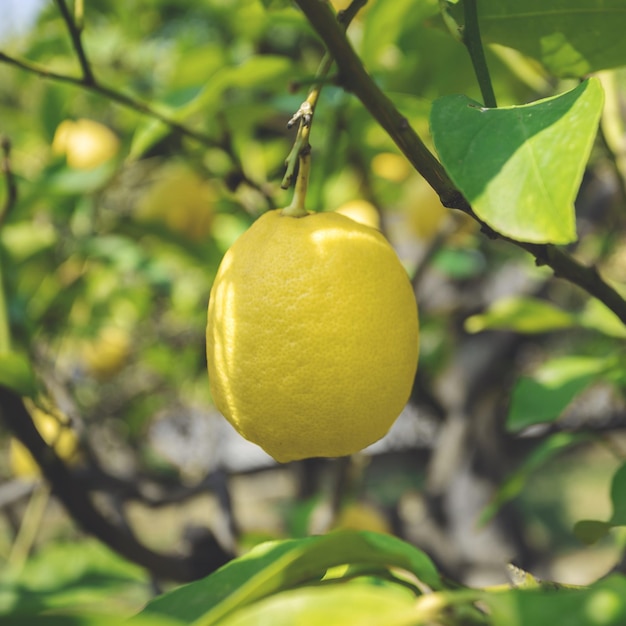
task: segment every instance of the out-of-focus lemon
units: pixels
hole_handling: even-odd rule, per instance
[[[63,415],[54,416],[33,404],[31,400],[25,400],[25,404],[37,429],[42,437],[56,452],[59,457],[70,464],[77,462],[79,455],[79,440],[75,431],[69,426],[67,418]],[[40,474],[40,470],[38,465],[24,445],[16,439],[10,439],[10,464],[13,475],[23,478],[37,478]]]
[[[55,154],[65,155],[69,166],[73,168],[86,170],[93,169],[109,160],[117,154],[120,144],[118,137],[107,127],[95,121],[88,119],[75,120],[65,120],[58,126],[53,140],[52,149]]]
[[[405,203],[408,214],[408,223],[411,230],[416,237],[425,241],[432,240],[450,217],[450,212],[441,203],[437,194],[422,177],[415,179],[408,188]]]
[[[357,199],[345,203],[335,210],[335,212],[346,216],[357,222],[376,229],[380,229],[380,216],[375,206],[369,202],[363,199]]]
[[[83,360],[90,374],[100,381],[108,379],[121,370],[126,363],[130,354],[131,346],[131,338],[128,329],[115,326],[107,326],[102,328],[95,339],[85,342],[82,348],[82,354]]]
[[[170,229],[183,235],[193,241],[200,241],[206,238],[211,230],[213,219],[216,194],[212,185],[201,177],[193,170],[183,164],[176,163],[162,167],[160,177],[140,200],[137,209],[137,217],[141,220],[162,222]]]
[[[372,160],[371,165],[372,171],[379,177],[394,183],[399,183],[405,181],[410,175],[412,170],[411,166],[405,157],[391,152],[385,152],[376,155]]]
[[[372,504],[357,501],[347,505],[341,510],[333,528],[341,529],[363,530],[389,534],[393,533],[392,532],[389,522],[380,510]]]

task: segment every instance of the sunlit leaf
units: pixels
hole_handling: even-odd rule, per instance
[[[0,385],[4,386],[24,396],[33,396],[37,389],[37,385],[35,375],[29,360],[25,355],[15,352],[5,352],[0,355]]]
[[[540,61],[555,75],[565,77],[581,77],[591,72],[620,66],[626,64],[626,6],[622,0],[527,0],[481,0],[479,7],[481,34],[485,42],[498,43],[514,48]]]
[[[548,332],[572,327],[576,324],[574,315],[559,308],[544,300],[528,297],[515,296],[498,300],[484,313],[471,316],[465,322],[465,327],[468,332],[474,333],[489,329],[508,330],[529,334]]]
[[[553,358],[545,363],[535,371],[532,377],[523,377],[516,384],[513,391],[507,423],[507,430],[517,431],[533,424],[552,421],[558,418],[573,399],[581,392],[602,375],[612,370],[616,365],[615,359],[608,357],[573,357]]]
[[[448,173],[470,203],[478,216],[497,232],[521,241],[564,244],[576,240],[574,201],[595,135],[603,101],[603,92],[598,79],[590,79],[569,92],[526,105],[488,109],[462,95],[448,96],[434,102],[431,114],[431,124],[435,146]]]
[[[142,614],[161,614],[189,620],[197,619],[204,614],[203,623],[207,626],[218,622],[232,612],[269,595],[301,584],[320,581],[328,568],[351,563],[379,565],[402,568],[413,574],[432,589],[440,589],[442,585],[436,569],[428,557],[418,549],[392,536],[360,531],[337,531],[327,535],[294,540],[271,542],[258,546],[249,553],[229,563],[204,580],[181,587],[152,601],[147,605]]]

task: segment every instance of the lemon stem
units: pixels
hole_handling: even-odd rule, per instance
[[[309,214],[305,206],[309,179],[311,161],[310,148],[308,145],[300,152],[299,161],[299,169],[294,189],[294,193],[291,204],[282,210],[282,214],[291,217],[303,217]]]

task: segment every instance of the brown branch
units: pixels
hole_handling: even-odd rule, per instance
[[[77,55],[83,76],[82,81],[83,85],[96,85],[96,80],[82,43],[81,34],[79,29],[70,13],[64,0],[55,0],[61,14],[66,25],[72,41],[73,46]]]
[[[478,218],[461,192],[453,184],[442,165],[429,150],[409,123],[368,74],[360,59],[350,44],[328,5],[318,0],[295,0],[298,5],[334,59],[339,71],[339,81],[346,90],[352,92],[362,103],[400,149],[415,168],[439,195],[443,206],[463,211],[480,223],[485,233],[492,238],[499,238],[525,250],[535,257],[537,264],[551,267],[557,277],[562,278],[578,286],[608,306],[626,325],[626,302],[615,289],[602,279],[596,268],[583,265],[567,253],[551,244],[536,244],[519,241],[506,237],[494,231]]]
[[[188,555],[169,554],[156,552],[146,547],[130,532],[107,519],[94,505],[83,484],[76,479],[76,475],[69,470],[51,447],[45,442],[36,428],[19,395],[5,387],[0,386],[0,415],[13,434],[25,445],[42,470],[45,477],[52,487],[53,493],[62,503],[70,515],[84,531],[94,536],[124,557],[144,567],[160,578],[184,582],[194,580],[209,573],[226,562],[231,557],[216,545],[212,553],[202,555],[203,561],[199,560],[193,551]],[[209,556],[210,562],[206,561]]]
[[[52,71],[41,65],[22,59],[17,59],[0,51],[0,62],[8,64],[43,78],[83,88],[98,94],[120,105],[158,120],[180,134],[194,140],[207,147],[220,147],[220,143],[210,136],[190,128],[181,123],[147,103],[124,93],[99,83],[86,83],[83,78],[62,74]]]

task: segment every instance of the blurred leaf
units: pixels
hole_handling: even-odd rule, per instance
[[[584,327],[604,334],[613,337],[622,338],[626,338],[626,327],[613,311],[601,302],[595,298],[590,298],[586,304],[582,312],[576,316],[579,324]]]
[[[465,322],[466,332],[475,333],[490,329],[509,330],[528,334],[541,333],[570,328],[576,325],[575,316],[557,307],[546,301],[535,298],[519,296],[513,296],[496,301],[485,313],[471,316]]]
[[[250,553],[232,561],[205,579],[177,589],[150,602],[141,614],[164,614],[192,621],[204,615],[203,622],[206,626],[216,623],[232,612],[273,593],[302,584],[321,580],[327,569],[339,565],[355,563],[381,565],[402,568],[412,573],[432,589],[440,589],[442,585],[436,569],[428,557],[421,551],[395,537],[362,531],[336,531],[327,535],[266,543],[256,547]]]
[[[128,160],[132,161],[148,155],[155,145],[159,143],[170,135],[172,131],[169,126],[160,120],[151,118],[141,123],[137,128],[133,136],[128,156]]]
[[[611,485],[611,498],[613,509],[612,516],[608,522],[595,520],[584,520],[580,521],[575,525],[574,530],[575,534],[583,543],[592,544],[603,538],[613,527],[620,526],[626,526],[626,462],[614,473]]]
[[[485,269],[485,260],[484,256],[480,251],[468,249],[441,248],[437,253],[433,261],[434,266],[445,275],[453,279],[460,280],[471,278],[477,275]]]
[[[493,593],[482,593],[480,599],[488,608],[491,615],[490,623],[496,626],[553,626],[559,624],[570,626],[623,626],[626,622],[626,578],[620,575],[613,575],[587,588],[572,588],[556,587],[548,583],[539,588],[531,589],[522,589]]]
[[[542,467],[557,454],[582,440],[581,436],[568,433],[557,433],[544,440],[524,459],[519,467],[503,481],[489,504],[485,507],[480,516],[479,525],[485,525],[496,515],[503,505],[517,498],[523,491],[531,475]]]
[[[470,203],[478,216],[499,233],[521,241],[564,244],[576,240],[574,201],[595,135],[603,101],[602,87],[597,79],[589,79],[571,91],[526,105],[488,109],[462,95],[448,96],[434,102],[431,114],[431,124],[435,146],[448,173]]]
[[[608,534],[612,527],[610,523],[594,520],[583,520],[576,523],[573,530],[576,537],[585,544],[590,545],[594,544]]]
[[[415,620],[415,595],[408,590],[397,585],[380,586],[380,582],[374,583],[355,582],[355,583],[319,587],[301,588],[276,594],[235,612],[219,623],[224,626],[292,626],[296,624],[300,626],[371,626],[373,615],[377,624],[405,626]]]
[[[64,168],[53,174],[48,178],[49,192],[53,193],[73,195],[92,193],[102,188],[110,179],[116,168],[116,164],[112,161],[108,161],[91,170]]]
[[[126,616],[113,614],[109,611],[103,611],[101,615],[96,615],[94,611],[88,614],[82,615],[73,611],[67,614],[43,615],[34,615],[22,616],[16,615],[0,616],[2,621],[3,626],[111,626],[114,624],[122,624],[126,622]],[[141,618],[134,622],[134,626],[184,626],[185,622],[161,616],[156,617],[152,616],[149,618]]]
[[[0,232],[0,240],[7,251],[15,261],[20,262],[44,250],[53,246],[57,241],[57,235],[55,230],[52,225],[46,222],[22,221],[23,222],[9,223],[3,226]]]
[[[17,571],[5,566],[0,579],[0,614],[8,612],[27,615],[34,621],[33,614],[52,609],[59,612],[66,610],[83,610],[97,615],[101,610],[108,613],[115,612],[129,614],[144,602],[148,595],[146,574],[141,568],[127,561],[96,540],[84,540],[77,542],[66,542],[48,543],[27,561],[23,569]]]
[[[626,525],[626,463],[624,463],[617,471],[613,477],[611,488],[611,498],[613,506],[613,511],[610,523],[615,526],[619,525],[622,526]]]
[[[541,365],[531,377],[523,377],[516,384],[513,391],[507,422],[507,430],[515,432],[533,424],[552,421],[558,418],[573,399],[588,386],[617,365],[615,359],[610,357],[583,357],[573,356],[552,359]]]
[[[37,390],[37,382],[29,360],[26,355],[15,352],[5,352],[0,355],[0,384],[24,396],[33,396]]]
[[[623,35],[626,30],[626,7],[622,0],[554,0],[550,3],[543,0],[527,0],[523,3],[518,0],[481,0],[479,17],[482,37],[487,43],[497,43],[514,48],[542,62],[550,72],[557,76],[577,78],[599,70],[622,66],[626,63],[626,39]]]

